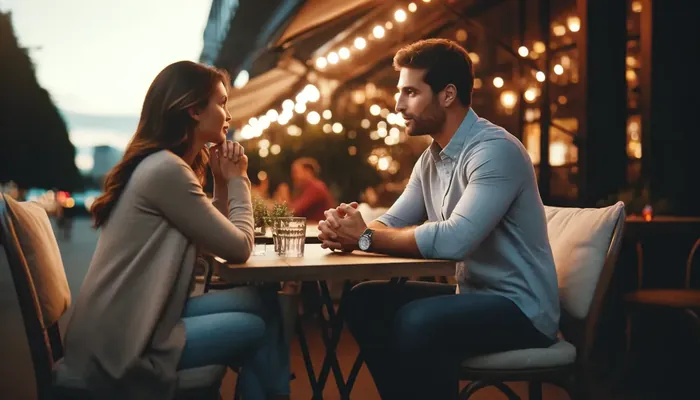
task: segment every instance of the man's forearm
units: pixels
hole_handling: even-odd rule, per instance
[[[415,239],[415,227],[401,228],[390,228],[379,222],[374,221],[367,226],[374,231],[370,251],[383,254],[408,257],[423,258]]]

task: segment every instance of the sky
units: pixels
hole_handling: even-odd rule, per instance
[[[198,61],[202,46],[202,38],[211,4],[209,0],[0,0],[0,9],[12,12],[13,25],[21,46],[29,48],[31,57],[35,64],[39,83],[48,91],[63,114],[69,127],[71,140],[80,152],[79,167],[86,167],[89,161],[85,156],[91,152],[88,148],[96,144],[107,144],[123,148],[135,129],[143,99],[150,83],[160,70],[172,62],[183,60]]]

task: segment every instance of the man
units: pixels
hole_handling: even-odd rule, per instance
[[[293,210],[295,215],[306,217],[308,221],[317,222],[324,219],[324,211],[333,205],[333,199],[331,194],[325,183],[318,179],[320,171],[320,167],[317,161],[312,158],[304,157],[296,160],[292,163],[291,170],[291,176],[296,195],[290,202],[289,208]],[[282,195],[282,198],[289,197],[289,193]]]
[[[394,66],[400,73],[398,88],[400,92],[396,107],[406,121],[406,131],[410,136],[431,135],[433,142],[415,164],[408,185],[400,197],[386,213],[367,226],[353,204],[326,211],[326,220],[319,222],[320,238],[326,248],[350,251],[355,249],[401,256],[459,260],[456,275],[458,286],[411,281],[402,286],[391,286],[385,282],[367,282],[357,285],[347,297],[345,308],[348,325],[359,344],[382,398],[456,399],[458,391],[458,365],[464,359],[475,355],[525,348],[546,347],[555,343],[559,317],[557,277],[548,238],[544,208],[539,194],[533,166],[525,149],[519,141],[502,128],[478,117],[470,107],[473,82],[472,66],[467,52],[456,43],[440,39],[430,39],[407,46],[395,55]]]

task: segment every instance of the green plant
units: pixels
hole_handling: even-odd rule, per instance
[[[254,220],[254,224],[255,228],[264,228],[267,224],[269,217],[269,212],[264,200],[258,197],[254,197],[252,200]]]
[[[272,226],[274,219],[278,218],[287,217],[293,217],[293,212],[289,208],[286,202],[279,203],[275,202],[271,210],[272,211],[268,212],[266,223],[267,226]]]
[[[282,217],[290,217],[294,215],[285,201],[281,203],[275,202],[270,209],[264,199],[255,196],[252,200],[254,219],[254,224],[255,228],[259,228],[272,227],[274,219]]]

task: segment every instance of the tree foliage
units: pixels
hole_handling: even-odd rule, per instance
[[[0,182],[13,181],[21,188],[37,187],[44,188],[55,188],[72,191],[80,189],[82,185],[82,179],[75,163],[75,149],[69,139],[67,126],[47,91],[41,87],[37,81],[34,67],[26,49],[20,47],[14,32],[11,21],[11,14],[0,13],[0,84]]]

